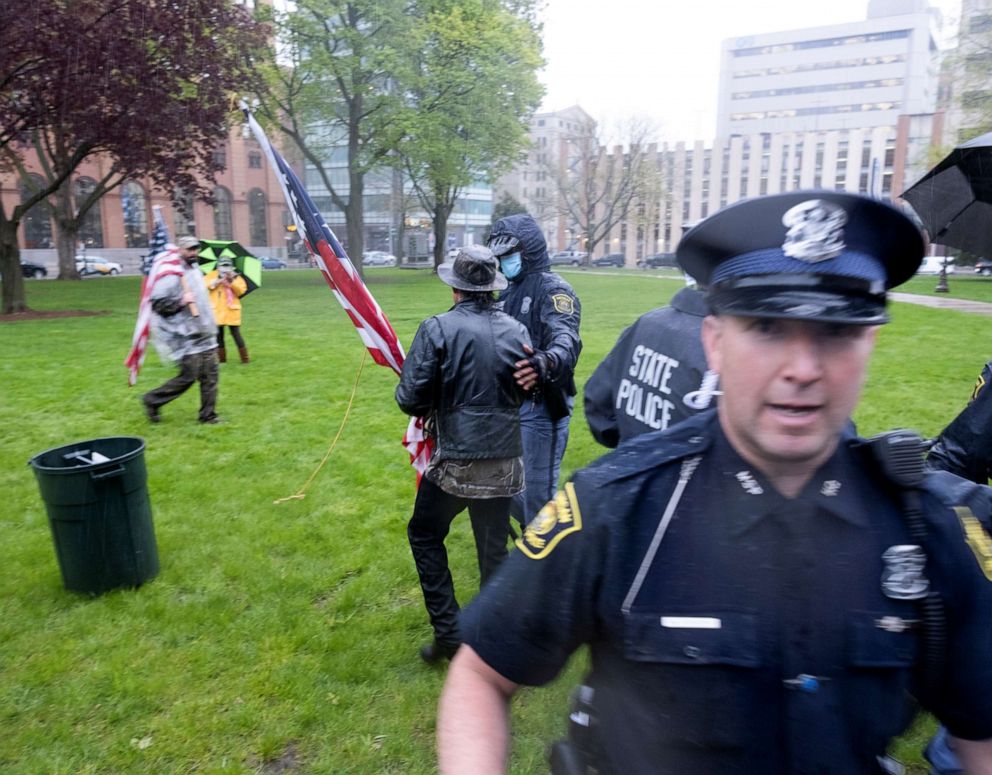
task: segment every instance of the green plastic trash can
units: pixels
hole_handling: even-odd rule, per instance
[[[79,442],[41,452],[29,461],[34,471],[48,515],[65,589],[98,595],[113,588],[137,586],[157,576],[159,564],[147,487],[147,474],[144,459],[145,440],[137,437],[111,437]]]

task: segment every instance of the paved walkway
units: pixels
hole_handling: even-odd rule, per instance
[[[960,299],[942,296],[933,296],[893,292],[888,295],[894,301],[911,303],[936,308],[950,309],[988,316],[992,316],[992,303]]]

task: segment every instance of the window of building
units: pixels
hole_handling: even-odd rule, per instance
[[[258,151],[248,151],[248,164],[249,168],[257,169],[261,169],[262,165],[262,154]]]
[[[217,186],[213,192],[214,201],[213,208],[214,230],[214,238],[221,240],[233,240],[232,215],[232,201],[230,191],[222,186]]]
[[[893,64],[905,62],[906,58],[904,54],[889,54],[884,55],[860,57],[786,65],[735,71],[731,76],[736,79],[784,75],[802,72],[850,68],[876,65]]]
[[[128,180],[121,186],[121,198],[125,235],[125,243],[127,248],[147,247],[149,239],[147,209],[147,199],[144,189],[138,182]]]
[[[104,247],[101,211],[101,201],[97,200],[84,215],[78,226],[77,239],[88,247],[100,248]],[[96,181],[88,177],[80,177],[73,182],[75,206],[78,210],[82,204],[93,192],[96,187]]]
[[[971,16],[968,20],[968,30],[970,34],[983,33],[992,30],[992,15],[986,14],[978,14]]]
[[[194,218],[194,201],[191,194],[181,189],[177,189],[174,194],[173,213],[173,218],[175,226],[175,235],[177,239],[180,236],[195,234],[195,230],[196,226]]]
[[[248,196],[250,240],[251,246],[268,246],[267,219],[267,203],[265,193],[261,190],[256,188],[251,190]]]
[[[856,81],[825,84],[818,84],[770,89],[734,92],[730,95],[732,100],[754,99],[772,97],[778,97],[803,94],[892,87],[904,84],[902,78],[888,78],[863,81]]]
[[[34,205],[22,219],[25,248],[29,249],[54,247],[53,236],[50,213],[47,207],[43,201]],[[45,185],[43,178],[36,174],[29,174],[30,182],[21,181],[19,185],[21,202],[26,201]]]
[[[789,118],[801,116],[824,115],[842,113],[865,112],[880,110],[896,110],[901,108],[901,102],[889,101],[841,105],[813,107],[794,109],[783,109],[763,111],[755,111],[734,113],[729,117],[733,121],[740,121],[759,120],[773,118]]]
[[[901,30],[890,30],[864,34],[843,36],[756,47],[741,48],[730,52],[735,57],[758,56],[770,54],[778,54],[803,50],[861,44],[889,40],[908,38],[912,31],[908,29]]]
[[[226,167],[226,158],[227,154],[225,146],[220,146],[212,151],[212,159],[214,163],[222,167]]]

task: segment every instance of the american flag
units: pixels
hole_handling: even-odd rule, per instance
[[[123,363],[129,370],[128,384],[132,386],[136,384],[139,371],[144,361],[150,329],[151,313],[151,293],[154,283],[161,277],[168,275],[182,275],[182,259],[177,247],[168,243],[168,236],[161,208],[155,205],[154,210],[155,226],[152,238],[149,244],[149,253],[143,262],[143,273],[138,313],[132,340],[132,347]],[[146,260],[149,267],[144,266]]]
[[[158,254],[165,250],[168,240],[168,234],[161,207],[157,205],[153,206],[154,226],[153,234],[149,243],[149,250],[147,254],[142,257],[142,273],[147,276],[149,273],[155,258]]]
[[[269,142],[265,132],[242,101],[247,122],[275,172],[300,236],[319,267],[331,290],[348,315],[376,363],[391,368],[400,375],[405,355],[395,331],[364,283],[349,258],[294,172]],[[430,457],[430,442],[423,432],[422,418],[412,418],[402,442],[410,453],[412,465],[422,474]]]
[[[347,313],[376,363],[393,369],[398,375],[401,371],[404,353],[393,328],[366,286],[342,247],[293,171],[277,151],[272,148],[265,133],[247,108],[245,113],[250,127],[276,173],[299,233],[333,293]]]

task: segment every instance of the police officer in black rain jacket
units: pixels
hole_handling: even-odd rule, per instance
[[[531,392],[520,411],[526,475],[526,490],[512,500],[511,513],[522,525],[530,520],[552,496],[557,486],[560,464],[567,444],[570,418],[576,392],[574,371],[582,346],[579,331],[581,309],[579,300],[569,283],[551,270],[545,238],[537,222],[529,214],[515,214],[496,221],[487,244],[499,260],[501,271],[509,281],[509,287],[498,297],[504,312],[522,323],[528,331],[533,343],[533,352],[518,364],[518,382]]]
[[[717,394],[716,374],[708,373],[700,333],[707,308],[703,292],[694,287],[686,287],[677,292],[668,306],[648,311],[624,331],[610,352],[589,378],[584,387],[584,412],[592,434],[599,443],[614,448],[622,441],[653,430],[662,430],[709,407]]]
[[[574,738],[585,762],[600,775],[879,774],[890,741],[908,728],[919,704],[947,726],[966,773],[989,773],[992,763],[992,543],[982,528],[992,505],[992,490],[946,473],[924,473],[921,441],[904,433],[873,440],[857,438],[849,419],[859,399],[879,326],[887,321],[886,292],[912,277],[923,256],[923,235],[903,213],[875,199],[833,191],[799,191],[737,202],[688,231],[676,251],[681,266],[706,287],[711,311],[701,332],[709,366],[720,375],[722,393],[718,406],[667,429],[639,435],[583,470],[532,521],[503,566],[461,617],[463,644],[449,669],[438,720],[440,774],[503,772],[509,743],[507,703],[519,685],[543,685],[558,675],[573,652],[588,643],[590,668]]]

